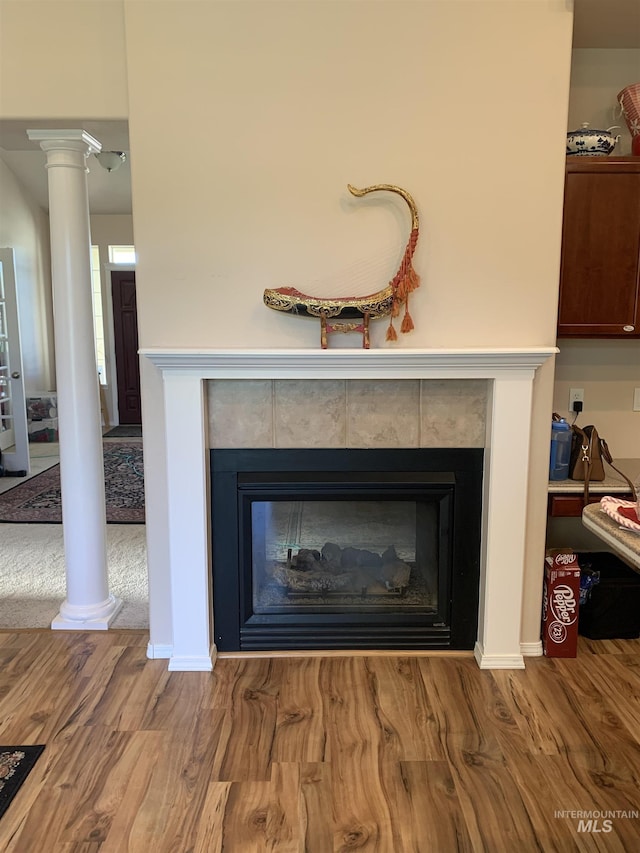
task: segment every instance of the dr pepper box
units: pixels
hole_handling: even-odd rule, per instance
[[[580,567],[577,556],[571,549],[551,549],[546,552],[543,596],[542,633],[543,650],[545,655],[553,657],[575,657],[577,653],[578,627],[578,615],[580,588]]]

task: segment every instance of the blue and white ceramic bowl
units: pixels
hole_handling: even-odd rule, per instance
[[[567,133],[566,154],[574,156],[605,156],[611,153],[621,136],[615,136],[610,132],[618,127],[614,126],[605,130],[591,129],[588,123],[583,123],[581,128]]]

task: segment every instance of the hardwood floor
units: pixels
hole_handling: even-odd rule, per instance
[[[0,822],[0,849],[5,853],[211,853],[375,851],[382,853],[448,853],[452,851],[627,851],[640,849],[640,641],[581,641],[578,659],[528,659],[526,671],[481,671],[471,656],[368,656],[219,659],[213,673],[168,673],[167,662],[146,660],[146,632],[64,633],[26,631],[0,633],[0,744],[44,743],[46,750]]]

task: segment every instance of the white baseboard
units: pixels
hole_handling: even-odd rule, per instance
[[[474,655],[480,669],[525,669],[524,660],[522,654],[504,655],[488,655],[484,653],[480,644],[476,643],[474,650]]]
[[[217,654],[217,648],[213,644],[210,649],[209,655],[205,655],[183,656],[172,654],[168,667],[168,671],[212,671],[214,667]]]
[[[542,642],[540,639],[539,641],[530,643],[521,643],[520,646],[521,654],[524,656],[542,656],[543,653]]]
[[[165,644],[158,644],[148,643],[147,648],[147,658],[152,659],[170,659],[173,653],[173,645]]]

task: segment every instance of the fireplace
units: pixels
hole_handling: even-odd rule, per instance
[[[220,651],[311,649],[472,649],[477,635],[482,488],[482,449],[398,449],[215,449],[211,451],[213,596],[216,645]]]
[[[147,652],[151,658],[169,658],[170,671],[210,671],[217,655],[211,583],[211,507],[208,379],[251,381],[297,379],[306,381],[379,379],[432,381],[488,380],[484,450],[478,625],[474,653],[480,668],[524,668],[524,655],[541,655],[540,637],[524,642],[521,635],[523,607],[539,614],[540,598],[536,595],[523,602],[532,402],[535,372],[557,352],[556,347],[490,348],[460,348],[354,350],[272,349],[261,350],[171,349],[151,348],[140,350],[163,385],[164,429],[149,432],[147,458],[167,461],[156,466],[160,500],[166,487],[167,542],[149,544],[157,550],[150,582],[151,634]],[[513,429],[514,413],[518,415],[518,429]]]

